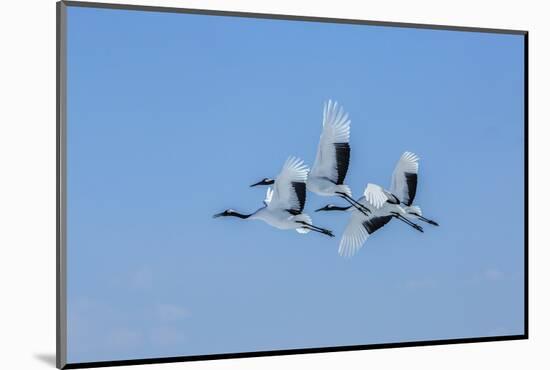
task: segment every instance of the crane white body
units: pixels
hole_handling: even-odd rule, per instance
[[[405,216],[410,219],[417,219],[433,225],[438,226],[438,223],[423,216],[420,207],[413,204],[417,188],[419,164],[419,157],[415,154],[411,152],[405,152],[399,160],[392,174],[392,178],[389,193],[398,199],[402,207],[405,212]]]
[[[308,214],[291,215],[287,212],[283,210],[271,210],[267,207],[261,208],[251,215],[249,219],[254,219],[263,221],[273,227],[283,230],[295,229],[301,233],[307,233],[311,230],[304,228],[304,224],[302,224],[297,221],[303,221],[311,224],[311,219]]]
[[[213,217],[230,216],[251,220],[261,220],[274,227],[279,229],[286,230],[293,229],[300,233],[304,234],[312,231],[316,231],[328,235],[333,236],[331,231],[312,225],[310,216],[302,212],[306,201],[306,185],[308,170],[301,159],[290,157],[285,163],[281,171],[274,181],[274,186],[267,189],[267,193],[264,202],[264,206],[250,214],[242,214],[231,209],[215,215]]]
[[[372,211],[367,215],[353,208],[349,208],[351,215],[339,245],[338,253],[342,256],[351,257],[364,245],[369,236],[388,223],[393,218],[400,218],[406,215],[406,211],[401,205],[382,200],[385,196],[384,191],[381,187],[369,183],[365,191],[365,195],[358,199],[359,202]]]
[[[339,195],[336,193],[343,193],[351,197],[352,195],[351,190],[348,185],[339,184],[335,184],[329,180],[321,177],[313,177],[308,180],[307,185],[307,190],[312,192],[318,195],[325,196],[332,196]]]
[[[391,215],[392,209],[387,204],[378,209],[374,209],[370,203],[364,197],[358,198],[358,202],[365,206],[373,208],[373,210],[367,215],[350,206],[347,210],[351,213],[350,218],[340,241],[338,251],[339,255],[346,257],[350,257],[356,254],[366,241],[370,235],[390,221],[394,217]]]

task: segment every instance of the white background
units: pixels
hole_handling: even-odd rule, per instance
[[[1,49],[0,60],[0,254],[1,293],[0,316],[0,368],[27,369],[53,368],[55,348],[55,0],[13,0],[2,3],[0,30]],[[366,1],[341,0],[334,2],[295,0],[272,0],[261,2],[251,0],[165,1],[128,1],[137,4],[331,17],[529,30],[530,114],[530,174],[530,340],[521,341],[457,345],[229,360],[144,366],[133,368],[243,370],[260,368],[275,369],[286,368],[355,369],[374,368],[443,369],[486,368],[494,369],[546,368],[550,362],[545,355],[550,343],[549,326],[550,311],[548,282],[550,269],[547,265],[550,245],[544,223],[549,201],[545,190],[548,186],[546,141],[550,126],[548,86],[550,63],[550,22],[543,1],[434,0]],[[487,217],[506,217],[491,214],[491,202],[507,200],[492,199],[475,208],[487,213]],[[522,194],[509,194],[514,198]]]

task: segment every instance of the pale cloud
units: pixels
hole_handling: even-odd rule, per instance
[[[177,344],[181,344],[185,339],[185,337],[181,331],[173,327],[161,326],[162,327],[153,328],[150,335],[150,339],[152,344],[160,347],[171,346]]]
[[[102,300],[92,299],[88,297],[79,297],[69,302],[68,323],[68,337],[70,345],[69,357],[72,362],[85,362],[111,358],[120,354],[143,350],[147,345],[153,345],[159,351],[170,351],[185,344],[187,339],[185,333],[185,321],[190,315],[190,311],[180,305],[169,303],[156,303],[152,302],[146,306],[135,307],[131,310]]]
[[[139,331],[128,328],[116,328],[108,332],[106,339],[109,345],[109,346],[121,349],[132,349],[138,346],[142,343],[143,339],[143,334]]]
[[[135,350],[144,344],[145,335],[143,329],[132,327],[128,324],[124,325],[127,312],[107,302],[84,297],[80,297],[69,302],[68,323],[69,361],[74,362],[96,361],[111,357],[119,352]]]
[[[182,307],[172,304],[157,304],[157,314],[159,319],[163,321],[176,321],[187,318],[190,314],[188,310]]]
[[[145,266],[140,268],[131,275],[130,281],[133,287],[139,289],[151,289],[153,286],[153,271],[148,267]]]

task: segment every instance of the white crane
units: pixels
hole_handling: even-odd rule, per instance
[[[390,194],[399,200],[400,204],[402,204],[407,217],[420,220],[436,226],[439,226],[437,222],[424,217],[419,206],[413,206],[413,202],[416,194],[418,178],[419,161],[419,157],[415,154],[411,152],[405,152],[400,158],[393,172],[391,181]]]
[[[338,206],[330,204],[316,210],[316,212],[323,211],[350,211],[350,217],[339,244],[338,252],[340,256],[349,257],[354,255],[363,245],[369,236],[390,221],[392,216],[379,214],[377,209],[367,215],[366,215],[351,206]],[[357,200],[364,205],[368,205],[364,197],[362,197]]]
[[[285,163],[281,171],[274,181],[274,189],[268,188],[263,207],[250,214],[242,214],[232,209],[228,209],[212,217],[224,217],[231,216],[249,220],[254,219],[261,220],[276,228],[285,230],[294,229],[300,233],[307,233],[310,231],[315,231],[333,237],[332,231],[320,227],[314,226],[309,215],[302,213],[306,199],[306,183],[308,174],[308,170],[301,159],[293,157],[289,157]]]
[[[378,185],[368,184],[364,192],[364,196],[358,200],[361,204],[368,207],[371,211],[370,215],[365,215],[353,209],[349,221],[339,245],[339,254],[343,256],[352,256],[360,249],[370,235],[385,225],[393,218],[397,218],[422,232],[423,228],[406,218],[415,218],[437,226],[436,222],[423,217],[419,207],[412,205],[416,193],[418,174],[418,156],[410,152],[405,152],[400,158],[392,175],[391,191],[387,191]],[[330,204],[315,211],[346,211],[352,207],[341,207]]]
[[[351,206],[343,207],[337,206],[330,204],[315,211],[346,211],[351,209],[351,213],[350,218],[340,241],[338,252],[341,256],[349,257],[354,255],[363,245],[369,236],[389,222],[394,217],[403,221],[423,233],[422,227],[411,222],[404,217],[405,212],[402,207],[397,204],[384,200],[385,195],[382,188],[377,185],[369,184],[365,190],[365,195],[358,199],[359,203],[372,210],[367,216]],[[374,199],[369,202],[368,197],[369,196]]]
[[[350,158],[350,126],[351,122],[341,106],[339,107],[337,102],[333,103],[330,99],[324,106],[323,113],[323,127],[318,146],[316,158],[308,177],[307,184],[307,190],[322,196],[338,196],[346,200],[353,206],[366,215],[369,211],[368,208],[354,200],[349,186],[344,184],[344,180],[348,170]],[[270,185],[275,181],[269,178],[264,178],[259,182],[250,186],[265,185]]]

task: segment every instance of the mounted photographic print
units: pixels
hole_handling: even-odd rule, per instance
[[[58,257],[57,366],[72,368],[474,342],[527,338],[527,32],[367,21],[76,2],[58,2]]]

